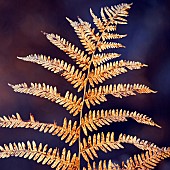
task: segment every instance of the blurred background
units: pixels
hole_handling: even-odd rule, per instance
[[[64,0],[60,1],[56,0],[47,1],[39,0],[0,0],[0,116],[7,115],[11,115],[19,112],[24,120],[28,120],[31,112],[37,121],[51,123],[57,121],[58,125],[62,125],[63,117],[74,120],[78,120],[78,117],[72,117],[65,109],[58,105],[44,99],[23,94],[14,93],[7,83],[16,84],[24,82],[28,83],[33,82],[43,82],[50,85],[57,86],[58,90],[62,94],[69,90],[76,94],[76,89],[72,89],[72,86],[63,78],[35,64],[22,61],[15,58],[18,56],[26,56],[30,54],[43,54],[58,58],[74,64],[74,62],[65,54],[49,42],[41,32],[42,31],[49,33],[56,33],[60,35],[76,45],[81,49],[82,47],[75,33],[65,18],[68,17],[73,20],[76,20],[78,16],[87,21],[92,23],[92,19],[89,12],[90,7],[99,17],[100,7],[109,6],[121,3],[129,3],[134,2],[128,18],[128,25],[118,26],[118,33],[127,34],[129,36],[119,41],[126,45],[126,49],[117,50],[122,54],[121,59],[139,61],[148,64],[149,68],[143,68],[142,70],[130,71],[106,82],[105,84],[116,83],[142,83],[159,92],[157,94],[139,95],[121,99],[114,98],[108,95],[108,102],[104,103],[97,107],[92,107],[92,109],[125,109],[145,114],[153,118],[155,122],[162,126],[162,129],[145,125],[139,124],[132,120],[125,123],[114,123],[99,129],[100,132],[114,131],[116,140],[120,133],[124,133],[132,135],[136,135],[140,138],[151,141],[160,146],[170,146],[170,135],[169,131],[170,117],[169,110],[170,100],[170,59],[169,55],[170,36],[169,32],[170,28],[169,16],[170,16],[168,0],[140,0],[136,1],[122,0],[113,1],[109,0]],[[72,151],[72,153],[77,151],[77,144],[70,148],[56,136],[55,138],[49,134],[45,134],[29,129],[5,129],[0,128],[0,145],[11,142],[34,140],[38,143],[49,144],[49,148],[58,146],[61,149],[66,147]],[[0,169],[3,170],[39,170],[50,170],[51,168],[45,165],[37,164],[36,162],[18,158],[0,159]],[[124,145],[126,149],[105,153],[99,152],[99,159],[110,159],[117,163],[127,160],[131,156],[135,154],[141,153],[141,151],[130,145]],[[157,170],[170,170],[170,159],[166,159],[158,165]],[[81,165],[86,165],[83,161]]]

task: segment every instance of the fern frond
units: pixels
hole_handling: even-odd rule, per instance
[[[93,21],[96,26],[100,32],[103,32],[105,29],[104,23],[101,21],[101,19],[96,16],[93,12],[91,8],[90,9],[90,13],[93,19]]]
[[[115,97],[120,98],[129,96],[134,95],[136,95],[136,93],[142,94],[145,93],[156,93],[156,92],[152,90],[148,87],[144,85],[140,84],[132,84],[134,85],[126,84],[113,84],[115,85],[110,84],[112,85],[100,86],[99,88],[89,89],[85,96],[85,102],[88,108],[90,108],[90,104],[94,105],[99,104],[101,103],[99,102],[103,102],[107,101],[106,96],[106,95],[110,94],[114,96]]]
[[[128,11],[131,7],[132,4],[129,4],[123,3],[118,5],[112,6],[110,7],[112,8],[106,7],[105,6],[104,10],[109,20],[116,25],[119,24],[127,24],[127,20],[124,18],[122,17],[127,17],[128,15]]]
[[[108,32],[117,30],[116,29],[118,24],[127,24],[127,20],[122,17],[128,17],[128,11],[131,7],[131,4],[121,3],[123,4],[112,6],[110,7],[112,8],[107,7],[103,8],[101,8],[101,19],[96,16],[93,12],[91,8],[90,11],[90,13],[93,19],[93,21],[96,26],[101,33],[105,32],[103,31],[108,31]]]
[[[130,8],[129,4],[122,4],[123,5],[118,5],[113,7],[113,5],[111,8],[107,7],[104,8],[104,12],[103,13],[105,12],[109,20],[116,25],[119,24],[127,24],[127,19],[126,19],[122,17],[127,17],[128,15],[127,8],[127,6],[129,10]],[[120,12],[123,12],[121,15]],[[124,6],[126,5],[126,7]]]
[[[93,57],[92,61],[95,67],[97,67],[97,65],[99,65],[103,63],[108,61],[109,60],[120,57],[121,54],[115,53],[104,53],[100,54],[95,54]]]
[[[113,33],[106,33],[104,32],[101,37],[103,41],[113,39],[119,39],[123,38],[127,36],[127,34],[122,35]]]
[[[84,117],[84,118],[81,119],[81,126],[85,135],[88,136],[87,129],[91,131],[96,130],[98,130],[98,127],[101,127],[105,125],[109,125],[113,122],[122,122],[127,121],[127,118],[131,118],[133,119],[139,123],[148,124],[146,125],[156,126],[160,128],[160,126],[156,124],[153,120],[145,115],[136,112],[131,112],[124,110],[120,109],[122,110],[115,109],[117,110],[112,109],[114,110],[109,109],[111,110],[95,110],[91,111],[91,109],[88,114],[86,113]]]
[[[43,84],[37,83],[31,83],[31,85],[29,88],[28,85],[26,83],[22,83],[22,84],[13,85],[9,84],[9,86],[11,86],[15,92],[23,93],[41,97],[44,98],[46,98],[51,101],[59,104],[66,108],[67,111],[68,109],[71,115],[72,113],[74,117],[75,116],[81,111],[82,105],[82,98],[77,99],[77,97],[76,95],[72,96],[74,95],[68,91],[66,92],[65,97],[63,97],[59,94],[61,93],[57,93],[57,88],[55,87],[50,86],[45,84],[44,82]]]
[[[95,50],[96,48],[96,44],[94,44],[98,41],[99,37],[97,33],[96,35],[94,32],[96,30],[91,28],[91,24],[90,24],[87,22],[86,22],[79,18],[78,19],[79,22],[70,20],[71,19],[66,18],[69,22],[70,24],[74,29],[80,40],[80,41],[88,53],[88,54],[92,54]]]
[[[94,163],[93,161],[93,166],[91,166],[88,162],[88,166],[86,169],[84,166],[83,170],[135,170],[140,169],[147,170],[154,169],[160,161],[164,160],[166,158],[170,157],[170,148],[164,148],[166,147],[162,148],[161,148],[156,151],[147,151],[144,155],[144,153],[136,155],[134,155],[133,159],[132,157],[125,162],[127,163],[122,162],[122,166],[119,165],[114,163],[113,164],[111,160],[109,160],[107,164],[106,160],[100,160],[98,164],[97,166],[95,161]]]
[[[160,148],[155,144],[146,140],[143,140],[135,136],[120,134],[117,140],[114,139],[114,132],[109,132],[105,135],[103,132],[88,136],[88,129],[92,132],[105,125],[109,125],[114,122],[125,122],[130,118],[135,120],[136,122],[161,128],[152,119],[145,115],[136,112],[132,112],[124,110],[96,110],[90,111],[84,115],[84,105],[88,108],[92,105],[102,104],[100,103],[107,101],[106,95],[111,95],[118,98],[132,96],[138,94],[157,93],[148,87],[142,84],[113,84],[94,87],[98,84],[131,70],[139,69],[148,66],[140,62],[122,60],[113,62],[104,63],[121,55],[113,51],[109,53],[102,51],[126,47],[116,40],[127,37],[127,34],[120,34],[116,32],[118,24],[127,24],[128,11],[132,4],[123,3],[115,6],[101,8],[100,17],[94,14],[91,8],[90,13],[97,28],[98,32],[93,28],[89,22],[84,21],[78,17],[78,21],[73,21],[68,18],[67,19],[77,35],[84,48],[84,51],[60,36],[56,34],[48,33],[43,33],[49,41],[73,59],[80,68],[78,69],[73,65],[61,60],[55,58],[53,59],[44,55],[36,55],[36,54],[18,58],[22,60],[38,64],[55,73],[58,73],[68,81],[79,92],[83,90],[83,96],[79,98],[68,90],[63,97],[60,93],[58,93],[57,88],[45,84],[33,83],[29,86],[25,83],[14,85],[9,84],[15,92],[23,93],[45,98],[62,106],[74,116],[80,113],[80,122],[78,126],[76,121],[68,120],[65,117],[61,126],[56,123],[45,123],[36,121],[33,115],[30,115],[30,120],[24,121],[17,112],[16,115],[0,117],[0,127],[7,128],[28,128],[55,135],[59,137],[71,146],[78,140],[78,157],[74,154],[64,148],[60,154],[58,149],[47,148],[47,145],[43,146],[41,142],[38,146],[34,141],[25,143],[21,142],[0,146],[0,158],[7,158],[11,156],[26,158],[49,165],[57,170],[81,170],[82,166],[81,157],[87,162],[87,170],[135,170],[140,169],[147,170],[152,169],[163,159],[170,157],[170,148]],[[147,153],[134,156],[121,165],[116,164],[111,161],[101,160],[96,164],[90,165],[91,160],[98,157],[98,151],[108,152],[117,149],[123,149],[125,144],[130,144]],[[81,129],[87,137],[82,139]],[[86,170],[85,166],[82,170]]]
[[[107,42],[103,41],[105,42],[99,42],[98,44],[98,48],[99,52],[101,52],[108,49],[115,48],[125,48],[125,46],[120,43],[111,42]]]
[[[24,61],[27,61],[38,64],[49,70],[53,71],[55,73],[60,73],[60,75],[64,77],[67,81],[74,85],[73,87],[76,88],[78,88],[78,92],[80,92],[84,87],[86,82],[85,78],[86,74],[81,71],[78,70],[80,69],[76,69],[75,66],[73,66],[62,60],[56,59],[57,58],[52,59],[48,56],[47,58],[45,55],[39,55],[33,54],[35,55],[29,55],[25,57],[18,57],[16,58],[20,59]]]
[[[59,35],[51,34],[44,33],[49,41],[67,54],[74,60],[76,61],[76,64],[80,65],[78,66],[84,69],[82,70],[84,70],[88,69],[89,65],[90,56],[89,58],[87,55],[83,52],[85,51],[82,51],[77,47],[76,46],[71,44],[70,42],[65,40],[65,39],[60,37]]]
[[[63,126],[59,126],[55,123],[52,124],[48,123],[42,123],[37,121],[36,122],[34,117],[31,113],[30,116],[30,120],[26,121],[23,121],[21,117],[17,112],[16,115],[14,115],[6,117],[7,116],[0,117],[0,127],[7,128],[28,128],[36,130],[38,130],[41,132],[47,133],[51,133],[52,135],[56,135],[62,138],[60,139],[63,140],[65,139],[66,144],[67,143],[69,143],[69,146],[73,145],[79,137],[80,132],[80,128],[78,127],[77,126],[77,122],[76,120],[73,124],[71,120],[68,121],[65,117],[63,123]]]
[[[89,74],[89,82],[92,87],[94,87],[94,83],[97,84],[100,82],[101,83],[102,83],[106,80],[119,75],[127,72],[128,71],[127,69],[131,70],[138,69],[142,69],[140,68],[148,66],[139,62],[131,61],[119,60],[121,61],[112,62],[102,65],[93,69],[92,70]]]
[[[18,144],[14,143],[13,144],[9,143],[9,145],[4,144],[4,146],[0,146],[0,158],[8,158],[12,156],[19,157],[27,158],[28,159],[32,159],[38,163],[46,164],[51,166],[51,168],[54,168],[58,170],[62,169],[69,170],[74,170],[72,169],[78,170],[79,159],[75,156],[77,155],[75,153],[72,157],[70,150],[68,151],[64,148],[61,153],[60,155],[59,151],[60,150],[56,148],[54,149],[50,148],[48,149],[47,145],[43,146],[41,142],[38,146],[37,146],[35,142],[33,140],[31,144],[31,142],[27,141],[27,144],[18,142]]]
[[[155,165],[156,167],[157,165],[160,161],[166,159],[164,158],[170,157],[169,152],[170,154],[170,148],[162,148],[156,151],[147,151],[144,155],[144,153],[136,155],[134,155],[133,160],[131,156],[131,158],[127,160],[126,165],[123,161],[122,166],[122,170],[130,170],[143,169],[147,170],[154,169]]]
[[[84,159],[88,162],[89,162],[88,156],[89,157],[93,160],[94,160],[94,157],[98,158],[96,151],[100,149],[101,150],[105,152],[110,151],[112,151],[112,149],[116,149],[125,148],[121,145],[124,143],[131,144],[142,150],[153,151],[151,152],[160,150],[160,148],[155,145],[155,144],[141,139],[136,137],[137,136],[133,136],[122,134],[120,134],[118,139],[116,142],[114,139],[114,132],[110,133],[109,131],[106,136],[105,138],[104,133],[99,133],[96,135],[95,133],[93,136],[93,140],[91,136],[88,137],[88,143],[84,137],[83,142],[82,144],[81,142],[81,153]],[[170,154],[168,151],[166,154]]]
[[[132,144],[138,148],[142,150],[145,150],[151,152],[160,152],[160,150],[162,154],[165,158],[170,157],[170,148],[163,148],[163,149],[158,147],[153,143],[146,141],[140,139],[135,136],[129,136],[131,135],[125,136],[127,135],[120,134],[118,139],[116,142],[114,139],[114,134],[112,131],[111,135],[109,131],[106,136],[106,138],[102,132],[101,136],[101,138],[99,133],[97,134],[97,138],[95,133],[92,140],[92,138],[90,135],[88,138],[88,143],[84,138],[83,141],[83,145],[81,142],[81,153],[84,159],[88,162],[89,162],[89,156],[93,161],[94,159],[94,157],[98,157],[96,151],[100,149],[101,150],[105,152],[110,151],[113,149],[116,149],[125,148],[121,145],[124,143]],[[127,169],[130,170],[132,169]]]
[[[122,163],[122,167],[121,167],[117,164],[111,162],[113,161],[109,160],[107,164],[105,159],[103,162],[101,159],[99,162],[97,167],[95,162],[93,162],[93,166],[91,166],[88,162],[88,166],[87,169],[85,168],[85,166],[83,170],[129,170],[143,169],[147,170],[154,169],[155,166],[162,160],[170,156],[169,154],[170,148],[162,148],[158,150],[153,152],[154,151],[147,151],[144,155],[144,153],[136,155],[134,155],[133,160],[131,156],[131,158],[127,160],[126,165],[123,161]]]
[[[128,11],[131,7],[131,4],[125,4],[121,3],[123,4],[112,6],[110,9],[109,7],[101,8],[101,19],[96,16],[90,8],[90,12],[92,17],[93,17],[93,21],[96,26],[101,33],[101,34],[97,42],[96,47],[99,51],[100,52],[107,49],[114,48],[124,48],[125,46],[120,43],[112,42],[107,42],[104,40],[117,39],[122,38],[128,35],[123,35],[112,33],[109,32],[111,31],[115,31],[117,27],[118,24],[127,24],[127,20],[123,17],[127,17],[128,15]],[[100,40],[101,38],[102,40],[102,41]]]
[[[100,149],[101,150],[104,152],[111,151],[113,149],[118,149],[123,148],[119,141],[115,141],[114,138],[114,133],[112,132],[113,133],[108,132],[106,136],[102,133],[94,134],[93,137],[89,136],[87,142],[85,138],[83,138],[83,144],[82,142],[80,146],[81,150],[81,153],[84,159],[88,162],[89,162],[89,156],[93,161],[95,156],[97,158],[98,156],[96,152],[96,151]]]
[[[106,160],[100,160],[97,166],[95,161],[94,163],[93,161],[93,165],[91,168],[91,166],[88,162],[88,166],[87,169],[84,167],[83,170],[118,170],[122,170],[118,164],[112,163],[111,159],[110,161],[109,159],[108,164]]]
[[[42,65],[43,67],[48,69],[49,70],[53,71],[55,73],[59,73],[63,71],[64,69],[63,65],[61,65],[61,62],[58,58],[58,61],[55,57],[55,59],[51,59],[49,55],[48,57],[44,55],[34,54],[30,54],[32,55],[29,55],[25,57],[16,57],[21,60],[30,62]]]

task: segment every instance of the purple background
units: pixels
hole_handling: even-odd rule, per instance
[[[0,95],[0,115],[11,115],[19,112],[25,121],[29,119],[29,113],[33,113],[37,121],[53,123],[54,119],[61,126],[64,117],[74,120],[78,120],[78,117],[72,118],[65,109],[58,105],[44,99],[13,92],[7,83],[16,84],[24,82],[28,83],[33,82],[43,82],[57,87],[59,91],[63,94],[68,90],[76,93],[75,89],[73,90],[71,85],[63,78],[50,72],[35,64],[24,62],[17,59],[16,56],[24,56],[35,53],[48,55],[65,60],[73,64],[74,62],[65,54],[50,43],[44,36],[41,31],[52,33],[56,33],[60,35],[81,48],[82,47],[69,24],[65,19],[66,15],[75,21],[78,15],[83,19],[92,22],[89,12],[90,6],[96,14],[99,14],[100,7],[109,6],[123,2],[128,3],[133,1],[125,0],[112,1],[108,0],[64,0],[60,1],[54,0],[52,1],[34,0],[0,0]],[[155,143],[160,146],[170,146],[169,127],[169,122],[170,72],[169,42],[170,38],[169,29],[170,29],[168,1],[156,0],[140,0],[134,2],[128,18],[128,25],[120,26],[118,30],[119,33],[127,33],[128,37],[120,40],[127,48],[118,50],[122,53],[122,59],[140,61],[150,66],[141,70],[131,71],[106,82],[105,84],[116,83],[143,83],[158,91],[158,94],[143,95],[139,95],[121,99],[119,99],[108,96],[108,102],[91,109],[107,109],[120,108],[132,111],[137,111],[152,117],[155,122],[162,126],[162,129],[139,124],[131,120],[125,123],[115,123],[110,126],[101,127],[99,132],[114,131],[116,140],[120,133],[126,133],[132,135],[136,135],[141,138]],[[57,136],[53,137],[49,134],[45,134],[29,129],[0,129],[0,146],[5,143],[31,140],[35,140],[37,143],[41,142],[44,144],[48,143],[50,148],[57,146],[60,148],[67,147]],[[0,169],[3,170],[36,170],[50,170],[51,168],[26,159],[14,158],[0,159]],[[126,149],[114,151],[110,153],[106,154],[99,152],[99,159],[111,159],[118,163],[133,155],[141,152],[134,147],[129,145],[124,145]],[[155,169],[160,170],[170,170],[170,160],[166,159]],[[77,151],[77,143],[71,149],[72,153]]]

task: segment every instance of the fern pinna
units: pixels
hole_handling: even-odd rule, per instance
[[[77,89],[77,93],[83,91],[83,97],[79,97],[71,92],[67,91],[63,97],[56,88],[49,85],[37,83],[32,83],[28,85],[25,83],[14,85],[9,84],[15,92],[29,94],[45,98],[51,101],[59,104],[66,108],[72,116],[79,116],[80,122],[69,120],[65,117],[61,126],[56,123],[47,123],[36,121],[33,115],[30,115],[30,120],[24,121],[18,113],[14,115],[6,117],[7,116],[0,117],[0,126],[6,128],[28,128],[58,136],[71,146],[77,141],[79,146],[78,155],[72,153],[64,148],[61,152],[58,148],[47,148],[47,145],[37,144],[33,141],[26,144],[22,142],[16,143],[11,143],[8,145],[0,146],[0,158],[7,158],[11,156],[22,157],[35,160],[39,163],[50,165],[52,168],[66,170],[79,170],[77,169],[90,170],[94,169],[103,170],[124,170],[147,169],[153,169],[162,160],[170,156],[170,148],[161,148],[150,142],[142,140],[137,137],[124,134],[120,134],[116,140],[113,132],[103,133],[95,133],[88,137],[88,131],[97,131],[101,126],[109,125],[114,122],[124,122],[131,118],[137,122],[153,126],[160,127],[150,118],[142,114],[135,111],[131,111],[119,109],[101,110],[90,110],[91,105],[99,105],[103,102],[107,102],[107,95],[110,94],[117,98],[127,97],[138,94],[156,93],[144,84],[119,84],[99,85],[107,80],[134,69],[140,69],[148,65],[136,61],[114,60],[120,56],[120,53],[104,51],[108,49],[119,48],[125,48],[123,44],[116,42],[116,40],[126,37],[127,35],[122,35],[117,33],[117,26],[123,24],[127,24],[128,11],[132,4],[121,3],[123,4],[101,8],[100,18],[90,8],[90,13],[97,29],[92,28],[91,24],[78,17],[78,21],[73,21],[67,17],[67,19],[71,26],[73,27],[85,50],[83,51],[63,38],[56,34],[43,33],[49,41],[71,57],[79,67],[79,69],[63,60],[57,59],[52,59],[44,55],[35,54],[24,57],[18,57],[18,59],[35,63],[40,65],[49,70],[62,76]],[[110,160],[98,160],[95,163],[94,160],[98,158],[99,151],[106,152],[116,149],[123,149],[125,144],[131,144],[145,152],[141,154],[135,155],[120,165],[115,163]],[[87,163],[86,168],[80,165],[83,158]],[[84,106],[89,109],[88,113],[83,112]],[[81,138],[81,132],[85,134],[87,138]]]

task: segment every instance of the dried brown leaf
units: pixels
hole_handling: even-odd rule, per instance
[[[0,127],[7,128],[28,128],[36,130],[38,130],[41,132],[47,133],[51,133],[52,135],[56,135],[62,138],[60,139],[63,140],[65,139],[66,144],[67,143],[69,143],[70,146],[74,144],[79,137],[80,132],[80,128],[78,127],[77,126],[77,121],[76,121],[73,123],[70,119],[69,121],[65,118],[64,117],[63,126],[59,126],[55,123],[52,124],[48,123],[42,123],[38,121],[35,121],[34,117],[31,113],[30,116],[30,120],[26,121],[22,120],[21,116],[17,113],[14,115],[6,117],[7,116],[0,117]]]
[[[142,69],[140,68],[148,66],[139,62],[131,61],[119,60],[121,61],[112,62],[105,64],[99,66],[94,69],[92,69],[88,76],[89,82],[92,87],[94,87],[94,84],[97,84],[102,83],[108,79],[110,79],[119,75],[127,72],[129,68],[129,70],[131,70]]]
[[[134,85],[126,84],[113,84],[115,85],[109,84],[111,85],[101,86],[99,88],[89,89],[85,96],[85,102],[88,108],[90,108],[90,104],[94,105],[99,104],[101,103],[99,102],[103,102],[107,101],[106,96],[106,95],[110,94],[114,96],[115,97],[120,98],[129,96],[134,95],[136,95],[136,93],[142,94],[145,93],[156,93],[156,92],[152,90],[148,87],[144,85],[140,84],[132,84]]]
[[[94,130],[98,130],[98,127],[101,127],[105,125],[109,125],[114,122],[122,122],[127,121],[127,118],[131,118],[138,122],[139,123],[148,124],[146,125],[156,126],[160,128],[160,126],[156,124],[153,120],[145,115],[136,112],[132,112],[124,110],[120,109],[122,110],[115,109],[117,110],[112,109],[114,110],[109,109],[111,110],[95,110],[91,111],[90,109],[89,113],[86,113],[84,117],[81,121],[81,126],[83,131],[86,136],[88,135],[87,130],[94,131]]]
[[[1,146],[0,149],[0,158],[8,158],[12,156],[19,157],[21,157],[29,159],[33,159],[33,160],[38,162],[39,163],[41,162],[43,165],[46,164],[52,167],[52,168],[56,168],[58,170],[62,169],[69,170],[73,170],[71,169],[78,170],[79,162],[78,156],[77,158],[75,153],[72,157],[70,150],[68,151],[64,148],[60,155],[58,147],[54,149],[50,148],[48,150],[47,145],[44,146],[43,147],[41,142],[38,147],[34,141],[31,142],[27,141],[27,144],[21,143],[19,142],[18,144],[14,143],[13,144],[9,143],[9,145],[4,144],[4,147]]]
[[[102,133],[94,134],[93,137],[89,136],[87,141],[84,137],[83,140],[83,142],[81,144],[81,153],[84,159],[88,162],[89,162],[89,158],[87,157],[90,157],[90,159],[94,160],[94,157],[98,158],[97,152],[96,151],[100,150],[104,152],[111,151],[113,150],[111,149],[118,149],[123,148],[119,141],[115,141],[114,138],[114,133],[112,132],[113,133],[108,132],[106,136]]]
[[[25,57],[17,57],[22,60],[31,62],[42,65],[43,67],[48,69],[49,70],[53,71],[54,73],[58,73],[62,76],[69,82],[75,86],[72,87],[77,88],[78,88],[78,92],[82,90],[84,87],[86,83],[85,77],[86,79],[86,74],[81,71],[78,70],[80,69],[76,69],[75,66],[73,66],[62,60],[56,59],[57,58],[52,59],[49,57],[44,56],[46,55],[39,55],[33,54],[35,55],[29,55]]]
[[[9,86],[11,86],[15,92],[23,93],[32,95],[44,98],[46,98],[51,101],[59,104],[60,105],[64,105],[62,106],[66,108],[67,111],[68,109],[71,115],[72,113],[74,117],[75,116],[80,113],[80,112],[82,108],[82,98],[80,98],[78,99],[76,95],[74,95],[68,91],[66,92],[65,97],[63,97],[59,94],[61,93],[57,93],[57,88],[55,87],[50,86],[43,83],[44,84],[36,83],[31,83],[31,84],[30,88],[26,83],[21,83],[23,84],[13,85],[9,84]]]

